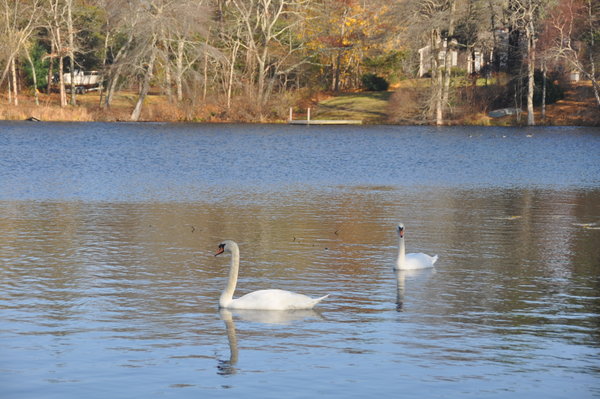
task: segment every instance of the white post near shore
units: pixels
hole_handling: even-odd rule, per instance
[[[322,120],[318,119],[311,122],[311,108],[307,108],[307,115],[306,119],[293,120],[293,109],[294,108],[290,107],[289,112],[289,118],[288,123],[295,125],[309,125],[313,124],[318,125],[335,125],[362,124],[362,120]]]

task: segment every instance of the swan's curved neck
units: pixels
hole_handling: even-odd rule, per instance
[[[397,264],[399,267],[404,265],[405,261],[405,244],[404,239],[403,237],[399,237],[399,250],[397,260]]]
[[[220,307],[223,308],[227,307],[232,301],[237,282],[239,267],[239,251],[238,247],[234,246],[231,250],[231,263],[228,282],[220,297],[219,304]]]

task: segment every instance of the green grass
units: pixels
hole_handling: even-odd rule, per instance
[[[393,92],[364,92],[360,93],[355,93],[345,94],[326,100],[320,102],[316,111],[313,115],[311,119],[354,120],[361,120],[366,123],[384,122],[387,118],[386,110],[388,101]]]
[[[322,119],[343,120],[347,119],[356,120],[361,120],[365,123],[385,123],[388,119],[388,101],[393,93],[393,91],[386,91],[384,92],[371,92],[349,93],[342,94],[327,100],[321,101],[311,115],[311,119]],[[431,79],[411,79],[402,81],[398,84],[396,90],[401,90],[404,88],[420,88],[427,89],[431,83]],[[472,81],[463,77],[455,77],[452,81],[453,87],[459,87],[473,85]],[[497,83],[502,79],[494,79],[486,80],[480,77],[475,83],[478,86]]]

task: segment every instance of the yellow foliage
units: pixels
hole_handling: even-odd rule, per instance
[[[310,23],[306,25],[303,38],[307,44],[307,49],[320,58],[320,64],[334,67],[340,75],[340,79],[358,81],[356,74],[360,73],[360,62],[368,55],[398,49],[398,44],[394,42],[387,42],[381,38],[390,38],[394,35],[387,35],[391,29],[397,29],[397,26],[391,26],[387,24],[384,15],[389,11],[387,6],[376,7],[362,6],[360,1],[328,1],[321,4],[321,9],[314,9],[314,14],[309,16]]]

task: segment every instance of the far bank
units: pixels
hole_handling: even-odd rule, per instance
[[[169,102],[166,96],[158,92],[151,92],[147,97],[140,120],[148,122],[250,123],[287,123],[290,106],[295,119],[306,119],[308,108],[313,119],[342,120],[359,120],[366,124],[397,124],[401,125],[432,124],[421,114],[425,111],[417,107],[418,88],[406,84],[387,91],[378,92],[326,93],[303,93],[295,98],[287,97],[273,105],[272,109],[259,115],[244,111],[246,107],[235,103],[228,106],[217,101],[208,101],[195,104],[176,104]],[[98,92],[91,92],[77,96],[77,105],[61,107],[57,105],[58,99],[56,94],[38,94],[38,106],[32,96],[20,96],[18,105],[9,105],[6,96],[0,96],[0,120],[26,120],[30,118],[43,121],[78,121],[127,122],[135,105],[136,93],[120,92],[109,108],[102,107]],[[562,99],[553,104],[546,105],[544,114],[541,107],[536,107],[535,124],[550,126],[600,126],[600,111],[596,105],[589,81],[567,85]],[[484,90],[466,90],[459,93],[453,101],[452,114],[445,120],[446,125],[519,126],[526,124],[526,112],[497,118],[490,116],[491,107],[481,99]]]

